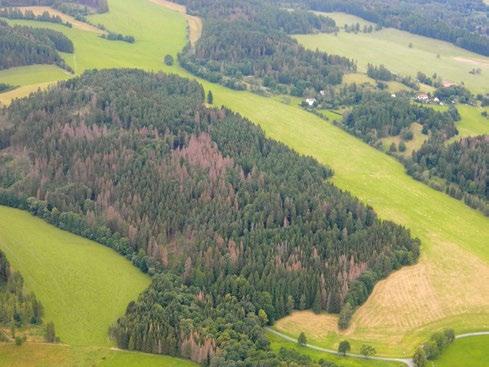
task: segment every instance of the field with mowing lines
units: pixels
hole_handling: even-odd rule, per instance
[[[340,31],[337,36],[330,34],[298,35],[294,37],[307,48],[315,50],[317,49],[335,54],[339,54],[358,61],[359,71],[366,71],[367,63],[382,64],[398,74],[415,76],[419,70],[429,75],[436,73],[445,79],[458,83],[463,81],[467,87],[475,92],[489,92],[489,58],[464,50],[446,42],[416,35],[390,28],[386,28],[380,31],[366,34],[362,33],[357,34]],[[333,12],[332,17],[337,19],[340,27],[345,23],[344,16]],[[479,75],[473,75],[468,72],[475,68],[480,68],[483,72]],[[353,23],[349,14],[347,24]],[[407,47],[411,43],[413,48]]]
[[[381,361],[375,361],[363,359],[337,356],[332,354],[319,351],[309,348],[301,346],[297,344],[283,339],[269,332],[267,336],[271,343],[272,350],[278,351],[282,348],[285,348],[295,350],[302,354],[307,355],[312,359],[316,361],[323,360],[335,363],[343,367],[405,367],[405,365],[401,363]]]
[[[41,344],[36,344],[28,343],[19,347],[12,344],[0,344],[0,367],[112,367],[197,367],[198,365],[189,361],[167,356],[162,356],[133,352],[114,350],[108,348],[96,347],[75,347],[63,345]]]
[[[143,274],[128,261],[111,249],[58,229],[23,211],[0,206],[0,247],[6,254],[13,267],[21,272],[29,290],[34,291],[45,307],[45,320],[54,322],[62,342],[74,345],[90,345],[111,346],[112,342],[108,339],[108,328],[125,310],[128,303],[136,298],[150,283],[150,279]]]
[[[423,255],[419,264],[395,273],[378,285],[367,302],[353,318],[353,326],[347,333],[349,339],[375,344],[379,353],[401,354],[413,347],[436,328],[452,325],[459,332],[489,327],[489,249],[486,242],[489,237],[489,219],[460,202],[434,190],[406,175],[401,164],[394,159],[374,149],[329,123],[291,104],[245,92],[237,92],[203,81],[205,89],[213,89],[215,105],[224,105],[259,124],[268,136],[283,142],[300,153],[312,156],[319,161],[332,167],[335,172],[334,183],[374,207],[381,217],[407,226],[423,243]],[[143,0],[128,0],[123,2],[110,1],[111,13],[97,16],[97,21],[114,30],[135,36],[138,41],[133,45],[120,45],[116,42],[84,45],[92,39],[83,34],[73,35],[79,67],[77,71],[98,65],[113,66],[136,66],[151,70],[161,69],[191,77],[177,65],[168,68],[160,61],[165,53],[176,54],[185,42],[185,21],[183,16]],[[325,323],[320,335],[329,335],[328,344],[332,345],[345,337],[336,330],[335,323]],[[289,334],[297,336],[300,331],[310,332],[301,327],[288,329]],[[125,58],[113,57],[123,51],[118,47],[127,47],[128,53]],[[322,315],[315,319],[315,325],[334,316]],[[176,34],[170,40],[166,37]]]
[[[444,351],[440,358],[432,362],[427,366],[431,367],[458,367],[462,366],[479,367],[485,367],[488,365],[489,357],[489,335],[480,336],[458,339]]]

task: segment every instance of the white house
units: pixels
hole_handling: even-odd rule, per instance
[[[306,98],[305,102],[311,107],[314,106],[315,102],[316,104],[316,99],[314,98]]]

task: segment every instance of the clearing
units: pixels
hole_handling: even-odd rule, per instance
[[[403,166],[396,160],[362,142],[330,123],[297,107],[294,103],[283,103],[280,99],[267,98],[250,93],[235,91],[197,79],[178,66],[168,67],[162,62],[164,54],[176,55],[186,42],[185,18],[179,13],[154,4],[147,0],[135,0],[117,1],[113,0],[109,2],[111,12],[89,18],[96,23],[101,23],[111,30],[135,36],[137,43],[109,42],[90,33],[55,25],[51,27],[63,32],[74,41],[78,73],[90,67],[138,67],[148,70],[163,70],[201,81],[205,88],[213,90],[215,105],[223,105],[242,114],[261,126],[268,136],[286,144],[300,153],[308,155],[333,168],[335,172],[333,182],[340,188],[348,191],[373,207],[382,218],[392,220],[409,228],[423,242],[423,254],[419,264],[396,272],[378,285],[373,294],[354,317],[352,327],[347,331],[349,340],[375,345],[379,354],[402,355],[437,328],[452,326],[459,332],[489,328],[489,249],[486,242],[489,237],[489,218],[446,195],[436,191],[406,175]],[[281,330],[295,337],[303,330],[315,344],[329,346],[346,337],[336,330],[336,322],[326,322],[335,316],[319,315],[309,324],[317,330],[322,319],[326,320],[320,329],[321,335],[328,335],[328,339],[313,340],[314,330],[308,330],[302,322],[296,327],[284,327],[287,318],[278,324]],[[31,25],[46,26],[37,22],[23,22]]]
[[[461,366],[480,367],[487,367],[489,359],[489,335],[480,336],[458,339],[451,345],[445,351],[437,360],[433,361],[432,367],[457,367]]]
[[[489,58],[464,50],[449,43],[390,28],[386,28],[379,31],[375,31],[371,33],[361,33],[356,34],[340,31],[337,35],[329,34],[298,35],[294,37],[307,48],[314,50],[318,49],[324,51],[345,56],[353,59],[358,62],[359,71],[365,72],[368,63],[383,64],[389,69],[399,74],[415,76],[419,70],[430,76],[436,73],[444,79],[457,83],[464,82],[466,86],[475,93],[484,92],[489,92]],[[323,13],[335,19],[340,27],[345,23],[344,15],[336,13]],[[481,75],[473,75],[468,72],[475,68],[481,68]],[[353,16],[349,15],[347,24],[355,23],[350,20]],[[364,20],[357,18],[359,22]],[[412,43],[412,49],[408,45]]]

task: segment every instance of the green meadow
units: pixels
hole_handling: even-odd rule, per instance
[[[99,347],[76,347],[64,345],[42,344],[26,343],[20,347],[10,344],[0,344],[0,367],[112,367],[194,367],[199,366],[193,362],[172,357],[125,351],[115,350]]]
[[[394,72],[404,75],[416,76],[417,71],[421,71],[428,75],[436,73],[446,80],[458,83],[463,82],[470,89],[477,93],[489,91],[489,58],[464,50],[446,42],[420,36],[390,28],[371,33],[347,33],[342,30],[336,34],[296,35],[296,39],[307,48],[315,50],[320,50],[348,57],[357,61],[359,70],[365,72],[368,63],[372,63],[377,65],[382,64]],[[340,27],[346,24],[356,23],[355,19],[363,24],[364,20],[352,16],[339,13],[323,13],[335,19]],[[480,68],[482,72],[479,76],[468,73],[475,68]]]
[[[435,329],[451,325],[459,332],[489,327],[489,249],[486,242],[489,237],[489,219],[460,202],[432,189],[408,176],[399,162],[362,142],[330,123],[297,107],[295,103],[285,103],[281,98],[267,98],[247,92],[238,92],[200,80],[205,88],[213,91],[215,105],[224,105],[260,125],[268,136],[286,144],[299,153],[311,156],[335,170],[333,181],[339,188],[350,192],[375,209],[381,218],[392,220],[409,228],[413,234],[423,241],[422,257],[418,265],[400,270],[378,284],[370,298],[355,315],[347,337],[375,345],[379,353],[400,355],[401,351],[409,350]],[[135,36],[136,44],[106,41],[89,32],[50,25],[62,31],[74,41],[76,52],[68,61],[78,73],[89,68],[116,67],[137,67],[149,70],[163,70],[196,79],[178,66],[166,67],[161,60],[165,54],[176,55],[185,44],[185,21],[182,15],[144,0],[113,1],[109,2],[111,13],[97,16],[92,20],[104,24],[110,29]],[[321,335],[328,335],[328,345],[333,345],[346,336],[336,331],[335,324],[326,322]],[[432,56],[435,61],[438,49],[442,56],[440,60],[448,59],[448,53],[455,51],[445,44],[430,40],[434,43]],[[291,322],[287,331],[291,336],[307,330]],[[403,61],[411,72],[417,72],[417,64],[408,59]],[[397,41],[393,40],[383,44],[387,51]],[[315,324],[334,316],[322,314]],[[404,39],[398,46],[407,49],[408,39]],[[459,77],[469,79],[469,74],[459,70]],[[421,50],[421,42],[413,42],[415,50]],[[33,22],[21,22],[38,26],[46,25]],[[433,65],[430,60],[426,58],[423,65]],[[437,70],[446,78],[452,78],[441,70]],[[355,51],[363,57],[361,48]],[[333,51],[340,53],[342,48]]]
[[[322,359],[329,362],[335,363],[343,367],[404,367],[405,365],[401,363],[372,360],[357,358],[344,357],[312,349],[283,339],[269,332],[267,336],[271,343],[272,350],[278,351],[282,348],[298,351],[302,354],[309,356],[312,360],[317,361]]]
[[[489,335],[483,335],[485,336],[480,336],[458,339],[444,351],[442,355],[436,360],[428,364],[429,367],[458,367],[462,366],[479,367],[485,367],[488,365],[489,357]]]

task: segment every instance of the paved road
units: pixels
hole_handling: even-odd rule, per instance
[[[396,362],[402,363],[409,367],[415,367],[413,360],[410,358],[395,358],[376,356],[372,356],[367,359],[383,361]],[[296,343],[297,339],[291,337],[270,328],[266,328],[267,331],[280,337],[286,340]],[[324,348],[309,344],[306,344],[306,347],[323,352],[337,355],[339,354],[336,350]],[[354,353],[347,353],[346,355],[350,357],[357,358],[366,359],[366,357],[362,355]]]
[[[489,335],[489,331],[482,331],[480,332],[476,332],[461,334],[455,336],[456,339],[460,339],[463,338],[476,336]]]

